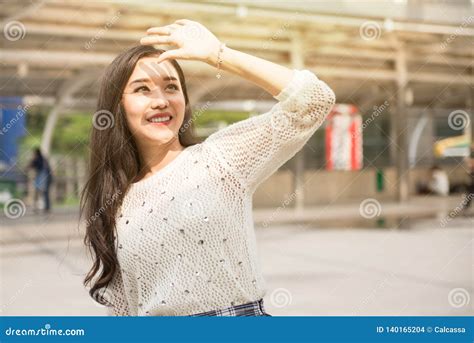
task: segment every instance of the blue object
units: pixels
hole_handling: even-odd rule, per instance
[[[16,164],[18,156],[19,139],[25,135],[26,131],[25,127],[26,125],[26,113],[27,109],[23,106],[23,102],[21,97],[0,97],[0,164],[5,164],[10,167]]]
[[[473,342],[474,317],[461,316],[385,317],[258,317],[36,317],[16,317],[2,316],[0,320],[0,342],[185,342],[289,342],[293,343],[302,342],[413,342]],[[71,330],[66,336],[66,330]],[[62,335],[58,334],[61,329]]]

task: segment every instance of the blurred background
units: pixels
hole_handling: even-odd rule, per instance
[[[167,25],[183,17],[200,22],[230,47],[295,69],[310,69],[336,92],[337,102],[329,118],[300,152],[260,186],[254,196],[255,220],[260,258],[268,287],[265,303],[269,313],[279,315],[473,315],[473,189],[472,115],[474,108],[474,4],[471,0],[317,1],[4,1],[0,1],[1,38],[0,63],[0,195],[1,315],[104,315],[106,309],[92,302],[81,282],[91,263],[82,243],[84,227],[78,220],[79,194],[86,180],[89,131],[92,125],[101,73],[120,51],[137,44],[148,27]],[[230,124],[267,111],[276,103],[272,96],[244,80],[226,73],[218,80],[212,67],[198,62],[182,61],[199,136],[203,138]]]

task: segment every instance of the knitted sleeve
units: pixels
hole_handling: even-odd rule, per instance
[[[216,156],[223,167],[253,192],[261,182],[267,178],[301,149],[323,122],[330,111],[335,102],[335,94],[327,85],[308,70],[294,70],[292,81],[274,98],[279,101],[266,113],[233,124],[213,134],[207,138],[203,145],[212,151],[212,156]]]
[[[110,316],[130,316],[128,305],[126,293],[124,289],[123,281],[122,276],[120,269],[118,269],[109,284],[108,284],[103,296],[107,305],[107,314]]]

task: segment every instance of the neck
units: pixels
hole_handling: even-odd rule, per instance
[[[162,169],[179,155],[184,148],[180,143],[179,139],[175,138],[170,142],[163,144],[155,144],[147,145],[143,144],[138,147],[141,163],[141,169],[137,177],[137,181],[141,180],[148,177],[152,174]]]

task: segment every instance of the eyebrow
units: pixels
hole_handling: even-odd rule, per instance
[[[130,85],[134,84],[135,83],[148,82],[151,80],[148,78],[140,78],[142,79],[137,79],[131,82]],[[167,76],[162,79],[165,81],[177,81],[178,79],[176,77],[172,76]]]

